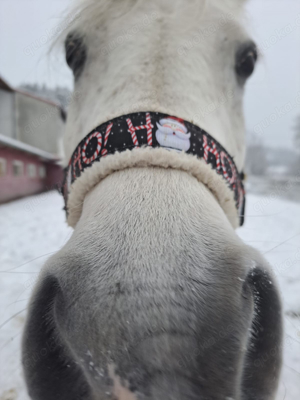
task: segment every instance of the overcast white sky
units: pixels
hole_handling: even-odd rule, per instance
[[[266,145],[277,147],[293,148],[293,126],[295,122],[295,117],[300,114],[300,0],[250,0],[247,7],[250,31],[262,50],[263,56],[254,76],[248,85],[246,95],[245,109],[247,129],[259,133]],[[25,83],[44,83],[52,87],[58,85],[72,87],[72,75],[64,64],[63,55],[47,56],[50,44],[55,33],[64,19],[63,13],[73,0],[0,0],[0,73],[11,85],[15,86]]]

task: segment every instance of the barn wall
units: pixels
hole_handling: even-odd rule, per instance
[[[47,178],[39,178],[38,166],[43,166],[47,167],[38,157],[7,147],[0,147],[0,158],[6,159],[6,176],[0,176],[0,203],[4,202],[25,196],[41,192],[46,189],[46,182]],[[22,161],[24,165],[23,175],[19,177],[13,175],[13,160]],[[37,175],[34,179],[28,176],[28,163],[35,164],[37,169]]]
[[[64,124],[62,120],[59,108],[50,104],[42,102],[38,100],[20,93],[16,93],[17,121],[17,139],[23,142],[58,156],[60,151],[58,144],[63,132]]]
[[[62,167],[56,164],[52,163],[48,163],[47,166],[47,174],[46,185],[48,190],[60,188],[62,184],[64,176]]]
[[[7,91],[0,89],[0,134],[16,139],[15,118],[15,105],[14,107],[15,99],[15,93]]]

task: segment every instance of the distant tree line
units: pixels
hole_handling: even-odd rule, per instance
[[[264,145],[262,138],[254,133],[248,132],[247,137],[246,156],[245,171],[248,175],[265,176],[263,175],[276,176],[300,176],[300,117],[299,119],[299,128],[295,137],[295,145],[293,149],[277,147],[277,148]],[[294,150],[298,145],[298,151]]]

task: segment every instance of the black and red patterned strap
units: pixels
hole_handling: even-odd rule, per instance
[[[97,127],[81,141],[75,150],[65,171],[65,177],[61,191],[64,197],[67,211],[68,194],[72,183],[81,175],[84,170],[107,155],[139,147],[162,147],[171,150],[183,151],[189,154],[195,155],[210,165],[217,173],[223,177],[234,194],[236,204],[240,217],[240,226],[244,221],[245,193],[243,183],[243,173],[239,173],[233,159],[221,145],[205,131],[193,124],[176,117],[156,112],[138,112],[118,117]]]

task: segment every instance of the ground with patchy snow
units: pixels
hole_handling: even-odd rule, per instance
[[[0,206],[0,305],[0,400],[28,400],[22,377],[22,371],[20,361],[20,343],[28,299],[41,267],[47,258],[63,246],[73,232],[65,223],[62,198],[54,191]],[[245,227],[238,229],[238,234],[249,244],[259,249],[272,265],[279,283],[284,305],[285,325],[284,366],[277,400],[300,400],[300,209],[300,205],[293,196],[295,185],[292,181],[288,186],[282,184],[273,186],[261,194],[248,195],[247,215]],[[289,202],[289,197],[294,200]]]

